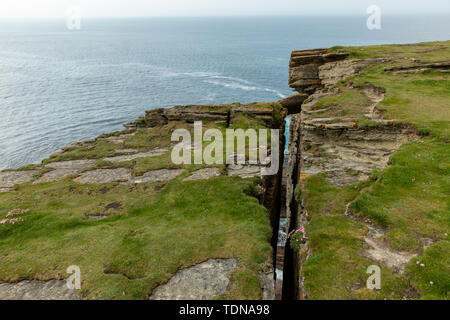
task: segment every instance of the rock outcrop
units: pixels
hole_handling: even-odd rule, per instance
[[[311,94],[319,88],[323,87],[322,81],[319,75],[319,67],[326,63],[340,61],[347,58],[349,54],[341,53],[330,53],[328,49],[317,49],[313,50],[297,50],[292,52],[290,61],[289,78],[289,85],[300,93],[304,93]]]
[[[377,168],[382,169],[389,165],[389,156],[403,144],[418,138],[417,130],[408,125],[389,119],[384,119],[376,106],[384,99],[385,94],[384,89],[371,86],[355,88],[351,85],[347,88],[361,95],[367,103],[359,106],[358,115],[363,121],[357,122],[354,118],[335,115],[324,106],[317,104],[321,99],[338,95],[341,89],[336,85],[352,76],[359,74],[364,67],[389,61],[388,59],[363,59],[347,60],[348,54],[342,53],[338,54],[330,53],[328,49],[294,51],[291,55],[289,85],[301,95],[289,98],[284,102],[292,113],[290,129],[289,159],[285,174],[286,178],[286,233],[308,225],[308,213],[302,203],[298,203],[294,193],[295,188],[307,177],[319,173],[324,173],[335,186],[342,186],[367,179],[372,171]],[[283,256],[285,275],[283,281],[283,293],[298,299],[307,298],[302,275],[302,264],[309,258],[310,249],[307,241],[300,250],[292,251],[287,245]],[[442,63],[401,68],[390,68],[385,71],[399,72],[422,71],[426,68],[447,68]],[[392,253],[391,257],[402,269],[408,255]],[[377,256],[380,247],[375,247],[367,253]],[[289,106],[290,101],[294,101],[295,107]]]
[[[420,73],[430,71],[436,71],[444,73],[446,73],[450,72],[450,62],[441,62],[437,63],[425,63],[417,64],[402,66],[397,66],[385,68],[384,71],[389,71],[394,73]]]
[[[127,131],[101,136],[95,139],[73,143],[39,164],[13,171],[0,172],[0,192],[13,192],[19,189],[23,183],[41,184],[66,179],[70,179],[79,184],[101,184],[134,185],[153,182],[164,183],[186,173],[182,181],[206,180],[221,176],[248,178],[259,177],[257,191],[250,195],[257,197],[261,205],[267,208],[272,228],[276,231],[280,208],[281,176],[278,172],[269,176],[261,176],[262,168],[268,165],[262,163],[252,164],[230,164],[205,166],[189,172],[190,168],[180,165],[174,165],[164,158],[170,153],[175,144],[170,141],[170,135],[174,128],[184,128],[191,130],[194,121],[202,121],[215,128],[252,128],[253,125],[270,129],[283,129],[283,119],[287,112],[280,103],[273,103],[261,103],[177,106],[172,108],[151,110],[135,122],[126,125]],[[173,276],[169,282],[158,287],[151,295],[151,299],[210,299],[225,295],[232,280],[231,271],[238,267],[238,259],[212,259],[205,262],[182,270]],[[46,282],[34,281],[15,283],[0,283],[0,298],[47,299],[78,299],[77,293],[63,290],[62,281],[53,280]],[[258,276],[262,291],[262,299],[274,300],[274,272],[272,266],[268,267],[267,262]],[[93,214],[85,213],[86,219],[94,223],[109,218],[108,214]],[[146,161],[151,162],[153,166],[146,167],[137,174],[134,170],[137,162],[146,165]],[[284,146],[284,136],[281,132],[279,145]],[[108,147],[99,152],[96,152],[99,145]],[[279,163],[283,163],[283,153],[279,152]],[[190,144],[185,148],[190,151],[196,148]],[[271,242],[277,242],[275,234]],[[271,154],[270,147],[267,153]]]
[[[238,259],[212,259],[201,263],[181,270],[174,275],[167,283],[156,288],[150,297],[151,300],[211,300],[225,295],[230,282],[230,272],[238,267]]]
[[[132,129],[144,127],[154,127],[166,124],[170,121],[184,121],[191,123],[198,121],[213,121],[229,123],[231,118],[241,113],[245,113],[257,119],[263,120],[268,127],[277,126],[274,122],[274,116],[276,111],[271,103],[248,103],[244,104],[236,103],[232,104],[195,105],[177,106],[170,108],[163,108],[150,110],[146,112],[145,116],[141,117],[136,121],[125,125],[125,127]]]

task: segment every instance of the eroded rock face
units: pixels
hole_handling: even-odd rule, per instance
[[[67,286],[66,281],[62,280],[39,281],[37,280],[28,280],[15,283],[0,283],[0,300],[81,300],[77,294],[76,290],[69,289]]]
[[[47,182],[55,181],[63,179],[79,173],[79,170],[65,169],[58,169],[51,171],[44,174],[39,178],[34,181],[33,180],[33,184],[37,184]]]
[[[79,160],[70,160],[66,161],[54,162],[48,164],[45,166],[51,168],[56,169],[64,169],[81,170],[86,169],[94,165],[97,160],[93,159],[83,159]]]
[[[322,82],[319,76],[319,67],[327,63],[343,60],[348,57],[348,54],[334,53],[330,53],[328,49],[316,49],[312,50],[297,50],[292,52],[290,61],[289,78],[289,85],[300,93],[305,93],[309,94],[322,87]]]
[[[444,73],[446,73],[450,72],[450,61],[445,61],[447,62],[431,63],[423,63],[411,65],[403,66],[396,66],[383,69],[386,71],[391,71],[395,74],[410,73],[421,73],[431,71],[436,71]]]
[[[339,94],[340,89],[331,87],[339,82],[359,73],[363,67],[374,64],[385,63],[388,59],[374,59],[350,60],[326,62],[317,58],[314,63],[319,64],[317,76],[320,81],[320,86],[315,87],[314,92],[303,102],[300,120],[302,168],[300,173],[303,178],[323,171],[332,183],[338,186],[342,186],[367,179],[371,171],[376,168],[385,168],[388,164],[389,156],[403,144],[418,138],[417,132],[408,126],[391,120],[384,120],[376,106],[386,97],[384,89],[371,86],[354,88],[350,89],[357,91],[367,98],[367,105],[362,105],[359,111],[362,115],[350,115],[364,118],[372,123],[367,126],[360,126],[351,118],[345,118],[345,116],[326,116],[318,117],[319,114],[327,114],[327,107],[317,107],[317,102],[322,98]],[[309,56],[305,56],[308,62]],[[295,68],[291,63],[291,68]]]
[[[309,96],[308,94],[295,94],[286,98],[279,101],[279,102],[283,107],[287,109],[289,114],[293,114],[298,113],[301,111],[301,106],[303,103]]]
[[[212,259],[205,262],[184,269],[176,273],[167,283],[156,288],[149,299],[153,300],[208,300],[225,295],[230,282],[230,272],[236,268],[238,264],[238,259]]]
[[[333,112],[332,106],[317,104],[322,98],[340,94],[341,88],[333,86],[339,82],[360,73],[365,66],[381,63],[385,63],[388,59],[344,60],[347,56],[329,56],[326,49],[293,52],[290,67],[290,86],[301,93],[306,93],[311,95],[303,102],[300,113],[291,117],[290,149],[289,160],[287,168],[286,199],[287,230],[297,229],[308,224],[308,212],[302,203],[297,203],[293,196],[293,189],[303,178],[323,172],[335,186],[343,186],[367,179],[374,168],[384,168],[388,166],[390,155],[404,143],[418,139],[417,131],[409,126],[392,120],[384,120],[377,106],[385,97],[384,89],[372,86],[358,87],[348,84],[347,90],[352,90],[366,98],[356,111],[347,115]],[[369,226],[370,231],[365,238],[364,256],[403,273],[405,264],[414,256],[408,253],[393,251],[382,243],[380,233]],[[309,258],[312,249],[307,241],[299,251],[294,254],[294,277],[296,284],[295,296],[300,299],[307,298],[302,271],[302,266]]]
[[[323,171],[332,183],[338,186],[349,184],[367,179],[369,174],[376,168],[383,168],[387,167],[390,155],[406,142],[417,139],[417,133],[407,126],[400,124],[380,124],[376,127],[358,128],[349,123],[341,123],[328,126],[306,122],[302,126],[303,136],[303,142],[302,157],[304,165],[301,173],[305,175],[313,175]]]
[[[387,59],[380,58],[378,59],[360,59],[340,61],[326,63],[318,67],[318,76],[323,86],[328,86],[333,85],[337,83],[342,80],[346,79],[354,75],[359,74],[363,67],[374,64],[383,63],[390,61]]]
[[[189,123],[192,123],[196,121],[207,121],[222,122],[228,124],[232,118],[240,113],[244,113],[249,114],[258,119],[263,120],[270,128],[274,120],[274,107],[269,103],[247,103],[245,104],[235,103],[233,104],[196,105],[178,106],[167,108],[155,109],[147,111],[145,116],[141,117],[136,121],[125,125],[126,128],[132,129],[146,127],[153,127],[165,125],[170,121],[185,121]]]
[[[136,133],[128,133],[126,134],[122,134],[118,136],[112,136],[104,138],[100,138],[97,140],[100,140],[110,142],[116,144],[120,144],[124,143],[124,141],[132,137]]]
[[[315,109],[315,105],[321,98],[338,94],[339,89],[322,89],[311,95],[302,106],[301,119],[301,147],[302,165],[301,174],[305,177],[319,173],[324,172],[332,183],[337,186],[342,186],[360,181],[366,180],[371,172],[376,168],[383,168],[387,167],[390,155],[404,143],[418,139],[417,131],[409,126],[392,120],[384,120],[376,107],[385,98],[385,91],[381,88],[368,86],[354,89],[366,96],[368,102],[367,106],[361,108],[360,112],[364,114],[365,119],[372,122],[370,126],[361,127],[351,119],[343,117],[310,117],[321,110]],[[335,76],[333,82],[341,77]],[[359,59],[356,65],[361,66]],[[342,74],[348,74],[346,70]]]

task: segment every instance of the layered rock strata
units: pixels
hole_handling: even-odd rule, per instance
[[[387,62],[387,59],[364,59],[346,60],[348,54],[334,54],[325,49],[294,51],[291,55],[289,85],[301,95],[303,101],[293,97],[291,101],[297,101],[295,106],[289,109],[299,111],[291,119],[289,152],[289,160],[286,172],[286,228],[288,232],[308,225],[308,214],[303,204],[297,202],[294,191],[301,181],[311,175],[323,172],[335,186],[341,186],[365,180],[374,169],[387,167],[389,163],[389,156],[403,144],[418,138],[417,131],[409,126],[391,119],[383,119],[376,106],[384,99],[384,89],[369,86],[357,88],[351,87],[349,89],[358,91],[369,102],[360,113],[370,125],[364,126],[357,124],[354,119],[330,115],[321,117],[316,115],[320,113],[327,114],[327,109],[317,108],[317,102],[322,98],[337,95],[341,90],[334,85],[357,74],[366,66]],[[283,284],[283,296],[298,299],[307,299],[301,271],[304,262],[309,258],[310,249],[307,241],[300,250],[294,252],[286,245],[283,258],[285,274]],[[426,65],[391,68],[385,71],[400,72],[421,72],[428,69],[437,69],[448,68],[445,64]]]

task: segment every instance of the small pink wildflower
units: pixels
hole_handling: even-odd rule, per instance
[[[8,224],[6,223],[12,224],[14,224],[25,221],[23,219],[19,217],[20,218],[7,219],[3,219],[5,220],[0,221],[0,224]]]
[[[421,267],[425,267],[425,264],[421,263],[423,264],[420,264]]]
[[[14,209],[10,211],[9,211],[7,215],[5,216],[8,217],[20,215],[22,215],[31,211],[28,209]]]
[[[420,263],[420,261],[417,261],[416,264],[419,265]]]
[[[307,242],[305,241],[309,238],[305,236],[307,235],[306,234],[304,226],[303,225],[300,229],[294,230],[289,233],[287,238],[289,239],[293,234],[302,233],[302,238],[300,239],[295,239],[297,243],[298,242],[301,240],[303,242]]]
[[[435,283],[432,281],[430,281],[430,285],[433,285]]]

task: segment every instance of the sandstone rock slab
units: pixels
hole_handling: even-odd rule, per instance
[[[238,176],[245,179],[247,178],[251,178],[257,176],[261,176],[261,167],[257,165],[230,165],[228,168],[228,176]]]
[[[147,172],[142,176],[133,178],[128,182],[130,183],[145,183],[152,182],[167,181],[172,179],[176,177],[184,172],[184,169],[162,169],[158,170],[155,170]]]
[[[206,180],[215,177],[220,176],[220,170],[217,168],[203,168],[205,169],[201,169],[194,172],[186,178],[184,179],[185,181],[200,180]]]
[[[96,184],[109,183],[119,181],[129,181],[131,178],[131,169],[127,168],[117,168],[115,169],[99,169],[82,173],[80,177],[76,178],[74,181],[78,183],[85,184]]]
[[[79,173],[79,170],[65,169],[58,169],[51,171],[44,174],[39,178],[34,181],[33,184],[37,184],[41,183],[54,181],[61,180],[68,177]]]
[[[238,259],[210,259],[208,261],[183,269],[175,274],[167,283],[156,288],[149,299],[153,300],[208,300],[225,295],[230,281],[229,273],[237,267],[238,263]]]
[[[76,290],[70,289],[67,286],[66,281],[62,280],[39,281],[37,280],[27,280],[16,283],[0,283],[0,300],[80,300],[80,298],[77,294]]]
[[[169,150],[167,149],[155,149],[150,151],[141,153],[132,154],[117,156],[104,158],[105,161],[113,162],[115,163],[129,161],[140,158],[151,157],[159,156],[164,154]]]
[[[5,192],[12,191],[14,186],[14,185],[29,182],[32,180],[34,173],[35,175],[38,171],[36,170],[33,170],[29,171],[16,171],[0,172],[0,192]]]
[[[83,159],[79,160],[70,160],[66,161],[54,162],[48,164],[45,166],[51,168],[56,169],[63,169],[82,170],[87,169],[95,164],[97,160],[95,159]]]

